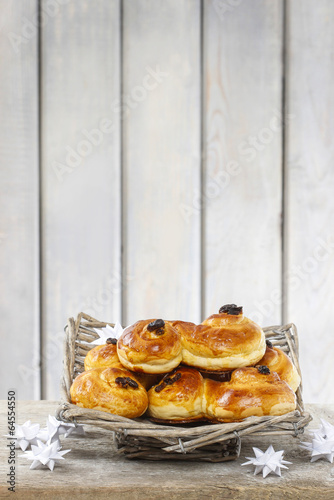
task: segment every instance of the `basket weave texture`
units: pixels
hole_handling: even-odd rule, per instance
[[[241,438],[250,434],[263,435],[297,435],[303,433],[306,425],[311,421],[312,417],[304,411],[301,384],[296,393],[297,399],[297,410],[281,416],[248,417],[241,422],[212,424],[162,425],[154,423],[143,417],[136,419],[130,419],[97,410],[82,408],[71,403],[70,388],[75,377],[84,371],[84,359],[88,351],[95,346],[89,344],[99,336],[95,330],[113,324],[99,321],[84,313],[80,313],[75,320],[70,318],[65,328],[63,372],[61,380],[61,395],[62,401],[56,413],[58,419],[99,427],[112,432],[112,437],[118,448],[118,453],[123,453],[128,458],[140,458],[152,460],[178,459],[217,462],[236,459],[240,455]],[[294,323],[282,326],[273,326],[264,328],[266,338],[289,355],[301,376],[298,358],[298,336]]]

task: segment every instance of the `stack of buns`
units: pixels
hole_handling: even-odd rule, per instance
[[[93,408],[129,418],[135,418],[145,414],[154,421],[164,423],[184,423],[202,420],[217,422],[239,421],[249,416],[282,415],[296,409],[296,391],[300,383],[300,377],[290,358],[281,350],[266,342],[264,333],[260,326],[243,315],[242,307],[229,303],[200,324],[181,321],[165,321],[161,319],[141,320],[126,328],[119,339],[108,339],[107,344],[95,347],[89,351],[84,361],[85,371],[74,380],[70,390],[72,403],[85,408]]]

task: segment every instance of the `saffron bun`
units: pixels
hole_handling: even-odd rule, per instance
[[[116,343],[109,343],[97,346],[90,350],[87,354],[84,360],[84,367],[86,371],[94,368],[113,367],[122,367],[119,360],[117,353],[117,348]]]
[[[245,367],[236,369],[232,372],[230,381],[223,382],[202,377],[199,371],[193,368],[181,366],[165,376],[159,384],[151,388],[148,392],[149,404],[147,414],[153,421],[166,424],[170,423],[181,424],[201,420],[207,420],[215,422],[236,422],[251,416],[273,416],[285,414],[296,409],[296,397],[291,387],[274,372],[270,372],[268,367],[260,365],[256,367]]]
[[[291,360],[281,349],[274,347],[268,342],[265,353],[263,357],[258,364],[261,365],[267,365],[271,372],[276,372],[279,376],[281,380],[285,381],[291,388],[295,393],[298,388],[300,384],[301,380],[300,376],[295,366]]]
[[[117,368],[124,369],[124,367],[120,362],[118,357],[116,343],[109,343],[103,345],[97,346],[90,350],[87,354],[84,361],[84,365],[85,371],[92,369],[99,368],[103,368],[112,367]],[[157,384],[160,378],[160,377],[154,374],[149,374],[136,372],[131,375],[147,390],[150,389],[153,385]]]
[[[184,423],[201,420],[205,418],[203,411],[203,394],[204,390],[203,379],[201,375],[197,370],[186,367],[179,367],[164,377],[159,384],[151,388],[148,392],[149,403],[148,410],[148,416],[154,421],[166,423]]]
[[[148,399],[147,392],[141,384],[136,380],[130,372],[124,369],[110,367],[108,368],[98,368],[89,370],[83,372],[75,378],[70,389],[71,401],[79,407],[92,409],[106,412],[128,418],[135,418],[140,416],[146,411],[148,404]]]
[[[266,415],[271,416],[282,415],[287,413],[296,409],[296,398],[295,394],[289,385],[280,379],[276,372],[272,372],[265,366],[252,367],[240,368],[233,371],[230,382],[219,382],[209,379],[204,379],[204,395],[203,399],[204,403],[203,411],[211,421],[228,422],[238,421],[251,416],[261,416]]]
[[[156,374],[160,374],[169,372],[179,365],[182,360],[182,348],[181,337],[178,331],[171,324],[160,319],[154,320],[141,320],[126,328],[117,343],[117,352],[120,362],[127,368],[135,372],[140,372]]]
[[[181,363],[185,365],[212,372],[223,372],[246,366],[255,365],[263,356],[266,349],[265,336],[261,327],[243,315],[242,308],[230,303],[222,307],[218,313],[211,316],[199,325],[183,321],[141,320],[128,327],[117,342],[117,353],[120,361],[126,368],[136,372],[153,373],[166,373],[170,371]]]
[[[184,333],[185,334],[191,332],[195,329],[197,325],[195,323],[178,320],[174,320],[170,321],[167,321],[173,328],[177,330],[181,337],[182,338]]]
[[[243,315],[242,307],[239,307],[234,304],[229,304],[222,307],[218,314],[214,314],[209,317],[199,325],[189,326],[192,324],[183,325],[179,325],[179,329],[182,329],[182,343],[183,347],[182,356],[182,360],[183,364],[210,371],[224,371],[256,364],[263,356],[266,349],[265,336],[263,331],[260,326]]]

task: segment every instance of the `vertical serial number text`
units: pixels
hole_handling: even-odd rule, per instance
[[[16,439],[15,434],[16,412],[16,395],[15,390],[8,390],[7,409],[7,414],[8,436],[7,434],[8,459],[9,471],[7,474],[8,491],[15,492],[16,480],[15,474],[16,454]]]

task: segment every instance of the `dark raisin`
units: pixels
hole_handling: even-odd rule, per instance
[[[129,377],[117,377],[115,380],[116,383],[120,385],[124,388],[131,387],[137,389],[139,386],[137,382]]]
[[[117,343],[117,339],[115,338],[108,338],[106,341],[107,344],[111,344],[116,345]]]
[[[270,340],[266,340],[266,344],[269,348],[273,348],[273,345]]]
[[[167,385],[171,385],[182,377],[180,372],[176,373],[174,377],[169,376],[173,374],[175,369],[172,372],[166,375],[165,375],[163,379],[159,385],[155,387],[155,391],[158,392],[159,392],[164,389]]]
[[[179,372],[173,377],[173,382],[174,382],[178,381],[181,377],[182,374]]]
[[[154,332],[158,335],[164,334],[163,329],[165,325],[165,323],[163,319],[158,319],[154,321],[153,321],[147,325],[147,330],[150,331],[156,331]]]
[[[237,315],[242,314],[243,310],[243,308],[242,306],[238,306],[235,304],[225,304],[227,305],[223,305],[219,310],[219,313],[226,313],[232,315]]]
[[[170,372],[165,375],[164,376],[162,380],[162,381],[167,383],[168,384],[171,379],[172,375],[173,375],[177,372],[171,371],[173,372]]]
[[[126,378],[129,386],[136,389],[139,387],[138,383],[134,380],[129,377]]]
[[[262,374],[270,374],[270,369],[265,365],[259,365],[258,367],[257,365],[258,372]]]
[[[127,377],[118,377],[115,379],[115,383],[122,386],[123,387],[127,387],[128,383],[127,381]]]
[[[179,372],[177,373],[176,373],[174,377],[169,376],[165,376],[162,382],[166,384],[167,385],[171,385],[175,382],[181,378],[181,373]]]

